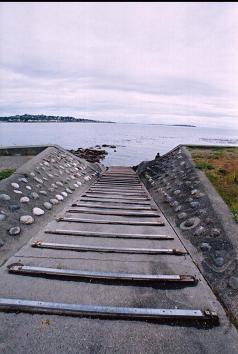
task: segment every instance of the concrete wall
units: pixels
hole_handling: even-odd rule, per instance
[[[178,146],[169,153],[150,162],[144,162],[138,166],[137,172],[144,183],[154,198],[170,221],[172,225],[210,285],[215,293],[224,304],[234,318],[238,319],[238,260],[237,256],[238,244],[238,226],[234,221],[228,208],[202,171],[198,170],[195,166],[188,150],[183,146]]]
[[[29,161],[17,169],[15,173],[8,178],[0,182],[0,261],[4,261],[9,253],[16,249],[15,245],[21,246],[25,235],[29,239],[34,233],[34,227],[41,227],[54,212],[59,211],[67,200],[73,197],[75,193],[79,194],[80,190],[85,190],[97,178],[97,174],[101,172],[103,167],[98,164],[92,164],[71,154],[58,146],[44,148],[42,152],[35,156]],[[22,238],[22,242],[17,242]]]

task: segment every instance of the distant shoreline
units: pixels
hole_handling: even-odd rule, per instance
[[[77,118],[69,116],[62,116],[42,115],[44,114],[39,115],[23,114],[24,115],[4,116],[0,117],[0,123],[115,123],[110,121],[109,122],[94,120],[81,118]]]

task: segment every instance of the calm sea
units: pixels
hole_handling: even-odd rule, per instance
[[[82,147],[94,147],[95,145],[112,144],[117,146],[116,151],[107,147],[108,156],[104,161],[104,165],[134,165],[144,160],[149,160],[154,158],[157,153],[164,154],[179,144],[183,144],[230,145],[234,145],[238,146],[238,130],[231,130],[208,128],[179,127],[152,125],[136,124],[82,123],[0,123],[0,146],[38,145],[39,144],[57,144],[68,149]]]

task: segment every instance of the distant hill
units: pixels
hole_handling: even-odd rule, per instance
[[[77,118],[69,116],[58,116],[38,115],[25,114],[23,115],[19,115],[0,117],[0,122],[26,122],[30,123],[41,122],[70,122],[89,123],[112,123],[114,122],[109,122],[93,120],[89,119]]]

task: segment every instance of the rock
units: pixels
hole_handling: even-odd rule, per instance
[[[78,184],[74,183],[76,184],[73,184],[75,188],[78,188],[79,187]]]
[[[0,222],[5,220],[7,217],[5,213],[0,213]]]
[[[16,189],[20,188],[19,184],[18,184],[14,182],[10,184],[12,185],[11,186],[15,189]]]
[[[57,200],[61,201],[64,200],[63,196],[62,196],[58,194],[55,196]]]
[[[34,180],[38,183],[43,184],[43,180],[37,177],[34,177]]]
[[[70,194],[72,194],[72,193],[71,189],[67,188],[66,187],[66,192]]]
[[[200,235],[204,234],[205,230],[206,229],[202,226],[200,226],[195,230],[194,235],[195,236],[200,236]]]
[[[0,200],[7,201],[11,199],[9,195],[5,194],[0,194]]]
[[[174,210],[176,211],[174,212],[178,212],[182,210],[182,206],[181,205],[177,205],[179,206],[176,206]]]
[[[27,185],[26,188],[28,190],[32,190],[31,186]]]
[[[216,237],[217,237],[221,234],[221,230],[217,228],[212,228],[211,231],[211,236]]]
[[[43,190],[39,191],[39,193],[43,195],[47,195],[47,192]]]
[[[21,197],[20,200],[21,203],[27,203],[31,200],[29,198],[25,196],[26,197]]]
[[[32,224],[34,222],[34,218],[32,216],[28,215],[24,215],[20,217],[20,222],[23,224]]]
[[[177,195],[181,193],[181,190],[178,189],[174,191],[173,194],[176,195]]]
[[[46,209],[48,210],[52,209],[52,204],[48,202],[46,202],[43,204]]]
[[[198,208],[200,205],[200,203],[196,201],[194,201],[190,203],[191,207],[194,208]]]
[[[201,248],[202,251],[210,251],[212,247],[211,246],[209,243],[203,242],[205,243],[202,243],[200,248]]]
[[[35,177],[35,173],[33,171],[32,173],[31,171],[30,176]]]
[[[34,207],[32,211],[33,213],[33,215],[40,216],[44,214],[45,213],[44,210],[40,209],[42,208]]]
[[[21,191],[16,189],[15,191],[14,189],[14,193],[18,194],[22,194],[22,192]]]
[[[77,185],[80,186],[83,184],[79,181],[77,181]]]
[[[32,192],[31,195],[32,198],[34,199],[38,199],[39,197],[39,196],[36,192]]]
[[[201,220],[197,217],[191,217],[184,221],[180,224],[180,228],[184,230],[188,230],[193,228],[197,226],[200,222]]]
[[[69,196],[68,195],[67,193],[63,191],[63,192],[60,193],[65,197]]]
[[[233,289],[234,290],[238,290],[238,277],[232,276],[231,276],[228,282],[229,287]]]
[[[60,202],[56,199],[52,198],[51,200],[50,198],[50,203],[54,205],[59,203]]]
[[[182,212],[178,214],[178,218],[181,219],[183,219],[187,217],[187,213],[183,212]]]
[[[25,178],[19,178],[18,181],[21,182],[28,183],[28,180]]]
[[[8,233],[12,236],[14,236],[20,234],[21,230],[19,226],[15,226],[17,227],[11,227],[8,231]]]
[[[20,209],[20,206],[15,204],[13,205],[11,205],[8,207],[11,212],[15,212],[15,211]]]
[[[56,184],[59,186],[63,186],[63,183],[59,181],[56,181]]]
[[[221,256],[217,257],[214,259],[214,261],[215,265],[219,267],[223,265],[224,263],[224,258]]]

